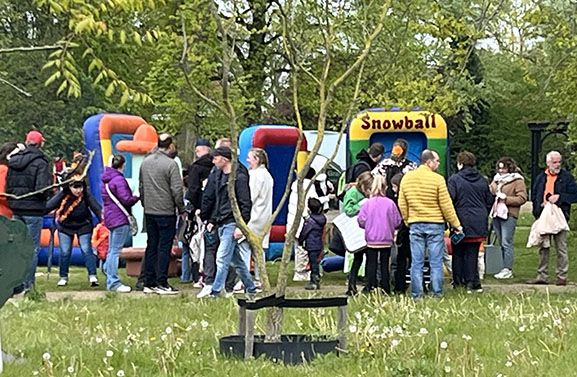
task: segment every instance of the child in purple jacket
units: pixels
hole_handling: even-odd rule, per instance
[[[324,245],[322,237],[324,228],[326,223],[326,218],[323,212],[323,204],[316,198],[310,198],[308,201],[308,206],[309,216],[305,221],[298,240],[300,245],[304,246],[304,247],[307,252],[311,271],[310,282],[305,288],[307,290],[315,290],[320,289],[320,281],[319,258],[324,248]]]
[[[386,197],[386,182],[384,177],[377,174],[374,178],[370,193],[371,197],[362,206],[358,216],[358,222],[360,227],[365,229],[365,239],[367,243],[367,259],[366,263],[367,279],[367,285],[364,291],[370,292],[377,287],[377,268],[379,256],[381,261],[381,279],[380,286],[388,295],[390,292],[390,281],[389,260],[394,237],[395,229],[400,226],[402,219],[396,204],[390,199]]]

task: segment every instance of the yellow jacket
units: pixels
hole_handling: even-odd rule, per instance
[[[460,226],[460,222],[456,214],[443,177],[425,165],[421,165],[415,170],[407,173],[402,179],[399,192],[398,204],[403,218],[406,224],[421,222],[438,223],[443,223],[448,222],[452,227],[456,228]]]

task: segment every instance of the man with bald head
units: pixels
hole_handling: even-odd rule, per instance
[[[537,220],[540,216],[547,201],[559,207],[564,214],[566,219],[569,220],[570,214],[571,204],[577,202],[577,185],[575,180],[571,173],[561,168],[562,157],[560,153],[556,151],[551,151],[546,156],[546,170],[536,177],[531,194],[533,206],[533,215]],[[561,231],[560,233],[552,235],[557,252],[557,261],[556,272],[557,278],[556,285],[563,286],[567,284],[568,263],[567,244],[567,231]],[[526,283],[530,284],[548,284],[548,269],[550,248],[541,246],[539,252],[540,257],[537,278]]]

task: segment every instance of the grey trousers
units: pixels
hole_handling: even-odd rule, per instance
[[[566,279],[568,271],[567,235],[567,231],[562,231],[559,233],[551,236],[554,240],[557,253],[557,262],[556,271],[557,279]],[[545,248],[541,247],[539,250],[539,256],[538,279],[546,281],[548,280],[548,269],[550,252],[550,248]]]

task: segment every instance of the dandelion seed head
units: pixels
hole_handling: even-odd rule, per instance
[[[204,328],[207,328],[209,324],[208,323],[206,320],[202,320],[201,322],[201,326]]]
[[[440,344],[440,348],[442,349],[446,349],[448,346],[447,342],[443,341]]]
[[[42,355],[43,359],[44,360],[50,360],[51,356],[48,352],[46,352]]]
[[[166,334],[171,334],[173,331],[171,327],[167,327],[165,330]]]
[[[110,358],[111,357],[115,354],[114,353],[112,350],[107,350],[106,352],[106,356]]]
[[[445,366],[444,369],[445,373],[450,373],[451,371],[451,367],[449,366]]]
[[[70,373],[74,373],[74,367],[72,366],[68,366],[67,370],[69,374]]]
[[[118,377],[124,377],[125,375],[124,371],[122,370],[118,370],[116,374]]]

